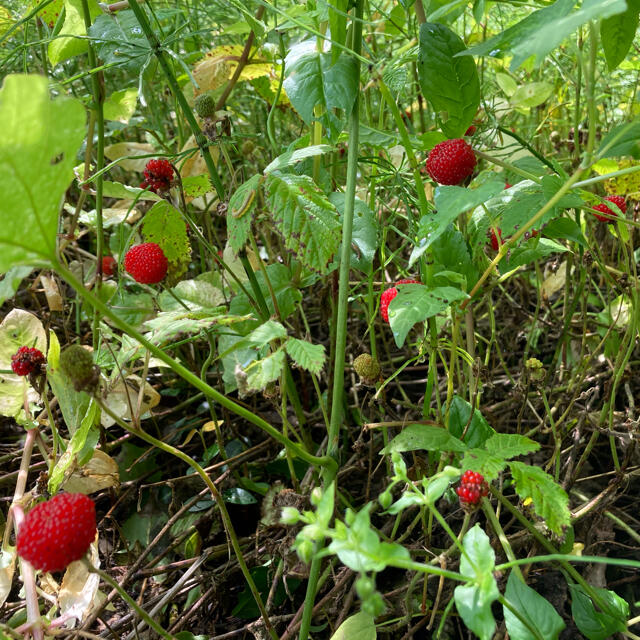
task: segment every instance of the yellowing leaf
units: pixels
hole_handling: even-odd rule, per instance
[[[154,153],[154,149],[150,144],[133,142],[122,142],[105,147],[104,151],[105,155],[108,159],[113,161],[123,159],[118,163],[124,169],[133,171],[142,172],[150,158],[135,159],[135,156],[149,155]]]
[[[76,561],[69,565],[64,575],[58,595],[58,602],[61,615],[76,619],[81,622],[93,606],[98,603],[99,594],[98,589],[100,577],[96,574],[89,572],[82,561]],[[98,552],[97,533],[96,540],[90,545],[90,561],[92,565],[99,568],[100,564]]]
[[[68,479],[62,483],[62,487],[69,492],[89,494],[108,488],[119,486],[119,469],[117,463],[110,456],[100,449],[96,449],[93,454],[92,458],[84,465],[80,468],[74,471]]]
[[[124,382],[120,378],[108,389],[104,403],[115,415],[129,422],[132,418],[131,408],[138,419],[143,419],[145,413],[160,403],[160,396],[148,382],[144,381],[144,389],[141,402],[139,406],[139,397],[142,381],[138,375],[129,375]],[[101,422],[104,427],[111,427],[116,421],[104,412],[101,417]]]
[[[104,104],[104,115],[105,119],[118,121],[127,124],[135,111],[138,96],[138,92],[136,88],[128,88],[117,91],[111,94]]]
[[[11,590],[14,571],[15,567],[16,553],[15,548],[11,547],[2,547],[0,550],[0,606],[2,606]]]

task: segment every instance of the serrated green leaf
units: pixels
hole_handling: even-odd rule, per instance
[[[182,179],[182,185],[185,196],[189,198],[199,198],[214,190],[213,189],[208,174],[201,174],[203,175],[189,176]]]
[[[270,163],[264,170],[265,175],[274,171],[278,171],[292,166],[300,162],[309,158],[324,155],[335,150],[331,145],[322,144],[318,145],[312,145],[296,149],[290,150],[279,156]]]
[[[627,0],[627,10],[600,21],[600,38],[609,70],[614,70],[625,58],[633,42],[638,25],[640,8],[640,0]]]
[[[607,640],[616,632],[624,632],[627,628],[627,619],[629,615],[629,606],[627,602],[615,593],[607,589],[591,587],[596,593],[609,607],[609,613],[597,611],[590,597],[580,585],[569,583],[572,599],[572,615],[578,629],[590,640]],[[614,612],[618,615],[608,615]]]
[[[50,102],[48,81],[44,76],[28,75],[10,75],[5,78],[0,94],[0,172],[3,178],[0,182],[0,273],[6,272],[9,268],[21,265],[41,264],[55,259],[60,204],[66,190],[73,178],[73,168],[76,163],[76,155],[82,143],[85,127],[85,112],[79,101],[62,97]]]
[[[286,351],[298,366],[317,375],[321,372],[326,359],[324,346],[321,344],[312,344],[304,340],[290,337],[285,344]]]
[[[587,242],[579,225],[573,220],[569,218],[558,218],[548,223],[544,228],[544,235],[550,238],[571,240],[586,248]]]
[[[282,373],[285,362],[285,356],[284,351],[278,350],[270,355],[251,364],[247,369],[247,384],[250,389],[259,391],[265,389],[268,384],[278,379]]]
[[[515,434],[496,433],[484,443],[485,449],[490,453],[505,459],[509,459],[540,450],[540,444],[527,437]]]
[[[444,133],[451,138],[461,137],[471,123],[476,113],[480,100],[480,88],[478,74],[474,60],[470,57],[455,57],[466,48],[463,41],[452,31],[443,25],[435,23],[423,23],[420,28],[418,63],[419,80],[423,95],[427,98],[436,112],[446,112],[447,118],[441,125]]]
[[[561,536],[564,527],[570,523],[570,514],[568,506],[568,497],[565,491],[555,482],[551,476],[539,468],[515,461],[509,461],[509,465],[514,479],[516,492],[524,500],[528,498],[532,499],[535,512],[539,516],[544,519],[550,530]]]
[[[293,251],[304,265],[315,271],[324,272],[329,262],[337,252],[340,241],[340,223],[336,209],[308,176],[288,175],[273,173],[266,177],[265,188],[272,218],[276,229],[281,235],[287,249]]]
[[[389,320],[397,347],[402,347],[407,335],[413,326],[447,309],[451,303],[467,297],[467,293],[452,287],[438,287],[430,289],[424,285],[416,284],[402,284],[397,286],[398,294],[391,302],[389,306]]]
[[[450,451],[461,452],[466,450],[467,446],[461,441],[449,433],[446,429],[432,425],[413,424],[407,426],[383,448],[380,454],[388,454],[395,451],[402,452],[419,450],[432,451]]]
[[[551,604],[543,597],[523,582],[515,573],[511,570],[505,593],[505,597],[528,623],[530,628],[535,630],[535,635],[530,630],[508,607],[503,607],[505,622],[511,640],[557,640],[560,633],[565,627],[565,623]]]
[[[152,53],[149,43],[132,10],[119,11],[116,15],[99,15],[89,29],[89,35],[94,41],[99,57],[106,63],[114,66],[118,66],[132,72],[139,72]]]
[[[490,453],[483,449],[474,448],[467,451],[460,465],[464,471],[469,470],[481,473],[487,481],[491,481],[497,478],[506,465],[506,460],[501,456]]]

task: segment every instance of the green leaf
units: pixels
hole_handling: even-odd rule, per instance
[[[568,497],[565,491],[555,482],[551,476],[539,468],[512,460],[509,464],[514,479],[516,492],[524,500],[528,498],[532,499],[535,512],[539,516],[544,519],[550,530],[561,536],[564,527],[570,524],[570,514],[568,506]]]
[[[510,98],[511,104],[515,107],[533,108],[545,102],[551,96],[554,88],[552,84],[547,82],[534,82],[519,86]]]
[[[270,163],[264,170],[265,175],[275,171],[279,171],[295,165],[300,162],[309,158],[324,155],[335,150],[332,146],[324,144],[313,145],[287,151],[279,156]]]
[[[320,344],[312,344],[304,340],[290,337],[285,344],[285,348],[288,354],[298,366],[317,375],[321,372],[326,358],[324,345]]]
[[[492,572],[495,565],[495,555],[486,534],[477,523],[464,537],[463,546],[465,553],[461,554],[460,567],[460,573],[470,579],[466,586],[459,586],[454,589],[454,597],[457,610],[468,628],[474,632],[481,640],[491,640],[495,627],[495,620],[491,611],[491,605],[499,596],[498,588]]]
[[[478,280],[479,274],[470,253],[469,248],[463,235],[452,223],[442,234],[437,242],[431,248],[434,265],[434,283],[438,285],[453,284],[467,291],[471,289]]]
[[[33,75],[9,75],[5,79],[0,95],[0,127],[3,133],[0,137],[0,172],[3,178],[0,182],[0,274],[17,265],[32,265],[55,260],[58,225],[58,214],[64,194],[72,180],[76,157],[85,133],[85,112],[80,102],[63,97],[50,102],[48,81],[45,77]]]
[[[362,611],[349,617],[341,624],[332,636],[330,640],[375,640],[377,636],[374,618],[368,613]]]
[[[485,449],[490,453],[500,456],[505,459],[509,459],[540,450],[540,444],[527,437],[515,434],[496,433],[485,442]]]
[[[389,316],[390,324],[397,347],[402,347],[408,333],[414,325],[421,322],[447,309],[451,303],[467,297],[467,294],[460,290],[450,287],[437,287],[431,290],[423,284],[402,284],[398,287],[398,294],[391,302],[389,306]]]
[[[535,63],[539,65],[547,55],[582,25],[593,19],[606,18],[626,10],[625,0],[586,0],[577,11],[570,13],[574,5],[574,0],[558,0],[554,4],[531,14],[512,27],[482,43],[462,53],[461,55],[488,55],[492,57],[501,57],[508,53],[513,54],[510,70],[515,70],[531,56],[535,56]]]
[[[630,155],[636,159],[640,157],[640,120],[634,120],[634,121],[614,127],[602,140],[596,155],[597,159]]]
[[[341,53],[333,64],[331,53],[322,53],[317,50],[317,43],[315,39],[305,41],[291,48],[285,60],[285,75],[284,88],[293,106],[307,125],[318,119],[332,132],[334,139],[343,128],[343,124],[334,113],[334,109],[341,109],[345,115],[351,112],[359,87],[358,67],[355,59],[345,53]],[[322,106],[322,115],[318,117],[313,113],[316,106]]]
[[[432,504],[437,500],[439,500],[452,482],[457,480],[460,476],[460,470],[454,467],[446,466],[442,471],[428,478],[424,478],[422,482],[425,497],[427,504]]]
[[[490,453],[483,449],[476,448],[467,450],[461,464],[463,471],[469,470],[481,473],[488,481],[495,480],[506,465],[506,460],[501,456]]]
[[[205,195],[213,190],[208,174],[200,174],[202,175],[189,176],[182,179],[182,185],[185,196],[189,198],[197,198]]]
[[[234,504],[247,505],[257,503],[257,499],[248,491],[240,487],[232,487],[223,491],[223,497],[225,502]]]
[[[173,278],[177,278],[186,272],[190,261],[191,253],[190,243],[187,235],[185,221],[180,211],[165,199],[153,205],[151,209],[146,213],[142,226],[142,234],[146,242],[154,242],[161,247],[169,263],[169,273]]]
[[[244,246],[248,240],[251,228],[252,218],[252,214],[257,202],[257,191],[264,177],[258,174],[250,178],[237,188],[229,200],[227,217],[226,215],[229,244],[234,252],[238,253]]]
[[[117,182],[107,181],[103,182],[103,196],[119,199],[132,199],[158,201],[162,200],[162,197],[148,190],[144,190],[137,187],[134,187]]]
[[[354,200],[354,214],[352,236],[353,251],[351,257],[351,266],[365,273],[369,273],[378,247],[379,224],[376,216],[369,208],[366,203],[358,198]],[[329,199],[339,212],[341,222],[344,212],[345,194],[341,192],[330,193]]]
[[[429,215],[421,217],[418,233],[419,242],[413,250],[409,260],[410,267],[419,259],[444,232],[453,221],[462,213],[476,207],[505,190],[503,182],[488,182],[475,189],[471,189],[455,186],[438,186],[435,191],[434,200],[436,211]]]
[[[82,0],[65,0],[64,4],[65,10],[65,17],[61,32],[64,36],[57,37],[49,42],[48,49],[48,56],[52,67],[63,61],[86,52],[88,47],[87,34],[82,5]],[[102,11],[95,0],[89,0],[88,5],[90,14],[92,19],[102,15]]]
[[[503,608],[505,621],[510,640],[557,640],[561,631],[565,628],[565,624],[560,616],[549,602],[526,584],[512,571],[509,576],[505,593],[505,597],[536,632],[535,636],[522,621],[507,607]]]
[[[26,278],[31,273],[32,268],[28,266],[20,266],[9,269],[0,281],[0,306],[2,305],[15,294],[24,278]]]
[[[407,426],[390,442],[382,450],[380,454],[388,454],[394,451],[401,452],[420,450],[431,451],[452,451],[461,452],[466,450],[467,446],[457,438],[453,436],[444,428],[431,425],[412,424]]]
[[[349,0],[333,0],[332,4],[328,4],[328,11],[329,25],[332,41],[343,46],[346,42],[347,28],[347,18],[346,14],[349,8]],[[342,50],[337,47],[332,45],[331,51],[333,64],[337,61]]]
[[[324,272],[329,262],[337,252],[340,241],[340,231],[341,227],[336,209],[309,176],[301,176],[272,173],[267,176],[265,186],[271,214],[277,231],[281,234],[286,248],[294,252],[304,265],[317,272]]]
[[[107,64],[121,67],[128,71],[135,73],[139,72],[151,55],[151,49],[147,39],[138,22],[132,10],[123,10],[114,15],[99,15],[89,29],[89,34],[94,40],[99,57]]]
[[[587,242],[583,234],[579,225],[573,220],[569,218],[558,218],[546,224],[543,231],[546,236],[550,238],[571,240],[584,247],[587,247]]]
[[[475,63],[471,57],[455,57],[459,52],[466,50],[463,41],[452,31],[443,25],[435,23],[423,23],[420,28],[420,36],[418,60],[418,68],[419,80],[423,95],[428,99],[436,112],[446,112],[448,118],[440,124],[444,133],[451,138],[461,137],[473,120],[480,102],[480,90],[478,74]]]
[[[269,383],[278,379],[282,372],[285,362],[285,356],[284,351],[278,350],[265,358],[252,363],[247,370],[247,384],[250,389],[260,391],[266,388]]]
[[[596,593],[609,607],[610,612],[616,612],[618,616],[613,616],[595,609],[593,602],[589,596],[580,585],[569,583],[572,599],[572,615],[578,629],[590,640],[605,640],[617,632],[625,632],[627,627],[626,622],[629,615],[629,605],[625,600],[612,591],[600,588],[591,587]]]
[[[449,415],[449,430],[452,435],[464,441],[469,448],[482,447],[487,440],[496,433],[478,409],[474,409],[472,418],[472,407],[468,402],[459,396],[455,395],[452,400]]]
[[[504,264],[501,264],[501,272],[505,272],[514,269],[519,266],[531,263],[535,261],[555,253],[562,253],[569,250],[562,245],[547,238],[532,238],[525,243],[513,249]]]
[[[138,92],[137,88],[128,88],[113,92],[103,104],[104,114],[104,118],[108,120],[112,120],[121,122],[125,124],[129,122],[134,113],[137,104]]]
[[[640,0],[627,0],[627,10],[600,21],[600,38],[607,62],[610,71],[614,70],[625,58],[633,42],[638,25],[640,8]]]
[[[268,320],[250,333],[242,342],[242,346],[246,345],[262,347],[267,344],[276,339],[283,339],[287,337],[287,332],[285,328],[281,323],[272,320]]]

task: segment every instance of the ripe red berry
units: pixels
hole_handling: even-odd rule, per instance
[[[389,323],[389,318],[388,311],[389,305],[399,292],[395,286],[387,289],[381,294],[380,306],[380,310],[382,318],[385,322]],[[420,284],[419,280],[409,279],[402,279],[395,284],[406,284],[413,283]]]
[[[45,363],[45,358],[41,351],[35,348],[30,348],[26,346],[21,346],[16,353],[11,356],[11,368],[14,373],[20,376],[26,376],[39,369],[41,365]]]
[[[603,203],[593,206],[595,210],[608,215],[602,215],[594,214],[597,219],[603,222],[612,223],[614,222],[614,218],[617,217],[617,213]],[[623,196],[614,195],[606,197],[605,200],[614,203],[622,212],[626,212],[626,202]]]
[[[168,261],[163,251],[159,245],[155,243],[145,243],[131,247],[125,256],[124,263],[125,269],[137,282],[145,284],[156,284],[163,280],[166,275],[168,267]]]
[[[103,275],[108,277],[113,276],[115,272],[117,267],[117,262],[113,256],[104,256],[102,259],[102,269]]]
[[[470,145],[464,139],[450,139],[437,144],[429,153],[426,163],[427,172],[433,180],[443,185],[458,185],[471,175],[476,165],[476,157]]]
[[[84,494],[72,493],[62,493],[45,502],[36,505],[26,516],[19,530],[17,538],[17,551],[19,556],[30,563],[36,569],[50,572],[63,570],[72,562],[82,558],[95,538],[96,532],[96,518],[94,502]]]
[[[459,486],[456,491],[461,503],[475,505],[479,503],[481,497],[488,495],[488,485],[483,476],[479,473],[468,470],[462,474]]]
[[[506,182],[505,181],[505,186],[504,188],[505,190],[511,188],[512,185],[510,183]]]
[[[144,181],[140,186],[143,188],[149,187],[150,190],[157,193],[169,190],[174,174],[173,168],[169,162],[163,158],[158,159],[153,159],[148,162],[144,170]]]
[[[499,248],[502,241],[502,232],[500,228],[498,228],[498,234],[497,236],[493,228],[490,228],[490,239],[491,245],[493,250],[497,251]],[[501,241],[497,240],[499,235],[500,240]]]
[[[464,135],[467,136],[473,136],[475,133],[477,129],[475,125],[470,125],[467,130],[466,130]]]

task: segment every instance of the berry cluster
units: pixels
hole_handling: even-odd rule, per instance
[[[38,370],[45,362],[45,358],[42,352],[35,348],[30,348],[26,346],[21,346],[16,353],[11,356],[11,368],[14,373],[20,376],[26,376]]]
[[[381,295],[380,308],[381,315],[384,322],[389,323],[388,309],[391,302],[398,294],[398,289],[394,286],[385,290]],[[402,279],[395,284],[407,284],[411,283],[420,284],[419,280],[409,279]]]
[[[19,530],[17,538],[17,551],[19,556],[30,563],[35,569],[50,572],[63,570],[72,562],[82,558],[95,538],[96,532],[96,516],[94,502],[84,494],[72,493],[62,493],[45,502],[38,504],[27,514]]]
[[[427,157],[426,168],[430,177],[441,185],[459,185],[472,174],[476,164],[476,158],[472,148],[463,138],[446,140],[434,146]]]
[[[168,261],[161,247],[155,243],[145,243],[131,247],[124,257],[124,264],[125,270],[138,282],[144,284],[156,284],[163,280],[167,273],[168,267]]]
[[[144,180],[139,187],[146,188],[156,193],[169,191],[174,174],[173,168],[169,162],[163,158],[159,159],[153,159],[148,162],[144,170]]]
[[[102,272],[104,276],[108,277],[113,276],[116,271],[117,267],[117,263],[116,259],[112,256],[104,256],[102,259]]]
[[[607,215],[602,215],[594,214],[597,219],[603,222],[609,223],[613,223],[615,218],[618,214],[602,202],[601,204],[594,206],[593,209]],[[622,212],[626,212],[626,202],[624,196],[612,195],[604,199],[616,205]]]
[[[475,505],[479,503],[481,497],[488,495],[488,485],[483,476],[479,473],[468,470],[464,472],[461,478],[460,484],[456,491],[461,503]]]

